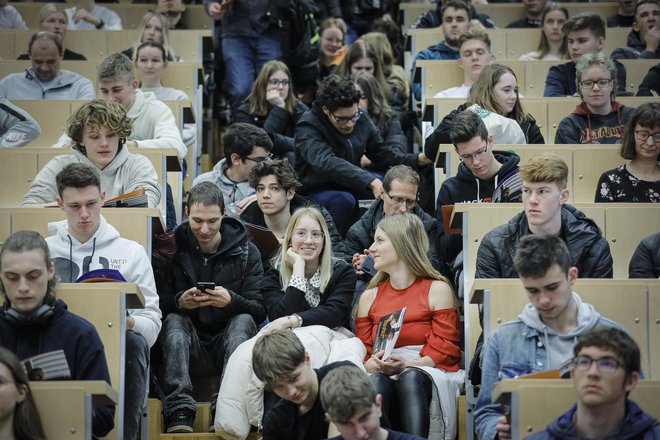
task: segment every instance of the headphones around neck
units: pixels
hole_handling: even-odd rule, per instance
[[[7,307],[4,311],[4,317],[12,326],[24,326],[33,325],[42,327],[48,325],[54,314],[54,307],[46,304],[42,304],[31,312],[25,313],[19,311],[11,307]]]

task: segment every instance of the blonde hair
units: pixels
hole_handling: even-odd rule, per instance
[[[38,10],[38,21],[39,25],[49,17],[54,14],[58,12],[62,13],[68,26],[68,17],[65,11],[65,8],[59,4],[53,3],[48,3]]]
[[[520,167],[520,175],[523,182],[538,183],[556,183],[561,190],[567,187],[568,167],[564,160],[559,156],[553,153],[544,153],[530,159]]]
[[[584,73],[590,68],[594,66],[600,67],[610,73],[611,79],[611,85],[610,100],[614,102],[617,91],[617,70],[615,65],[611,58],[601,51],[595,54],[584,54],[576,66],[576,86],[582,98],[583,96],[580,85]]]
[[[432,266],[428,257],[429,245],[429,240],[422,221],[414,214],[405,213],[387,216],[380,221],[378,226],[389,238],[397,255],[404,263],[407,269],[417,278],[429,278],[445,282],[450,285],[447,279]],[[369,283],[367,289],[375,287],[389,278],[389,274],[379,270]]]
[[[142,18],[137,29],[137,37],[132,47],[133,52],[132,61],[135,62],[137,55],[137,50],[142,42],[143,37],[147,23],[154,17],[157,17],[161,24],[162,30],[162,41],[160,41],[167,55],[167,60],[172,61],[176,60],[176,54],[170,43],[169,26],[167,18],[161,13],[154,11],[148,11]]]
[[[319,257],[319,266],[321,278],[321,283],[320,290],[323,291],[326,287],[332,274],[332,258],[330,234],[326,222],[321,213],[318,209],[311,207],[300,208],[294,212],[289,221],[286,229],[280,250],[275,258],[274,267],[278,268],[280,275],[280,279],[282,286],[287,286],[292,275],[293,268],[286,262],[286,254],[291,242],[294,231],[302,218],[306,216],[317,222],[320,226],[324,236],[323,248]]]
[[[268,81],[273,74],[279,71],[284,72],[287,76],[290,83],[289,92],[285,100],[285,109],[292,115],[295,108],[295,99],[292,87],[293,85],[290,70],[286,64],[277,60],[271,60],[264,64],[259,74],[254,82],[251,90],[244,102],[250,104],[250,113],[253,114],[255,113],[261,116],[266,116],[271,109],[271,105],[266,98],[267,93]]]

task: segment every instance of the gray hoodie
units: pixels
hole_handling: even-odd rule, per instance
[[[246,197],[255,194],[255,189],[250,186],[248,181],[240,182],[235,182],[228,178],[225,172],[228,168],[225,157],[214,166],[213,170],[202,174],[193,180],[193,186],[202,182],[209,181],[217,185],[222,191],[224,198],[225,205],[228,209],[231,204],[239,202]],[[228,211],[229,215],[232,213]]]
[[[21,147],[36,139],[40,135],[41,131],[40,126],[34,118],[24,110],[14,105],[6,99],[0,98],[0,148],[11,147]]]
[[[0,97],[4,97],[11,100],[44,100],[48,99],[59,100],[90,100],[95,98],[94,87],[92,81],[74,72],[66,70],[60,70],[60,74],[52,80],[48,82],[42,82],[38,80],[32,68],[28,68],[23,72],[16,73],[8,75],[0,81]]]
[[[573,349],[579,336],[585,332],[595,327],[598,322],[600,315],[592,305],[583,302],[577,293],[573,292],[573,297],[577,305],[578,312],[576,328],[566,334],[560,334],[543,323],[536,308],[530,302],[525,306],[519,317],[524,324],[542,333],[545,340],[547,365],[547,369],[559,369],[562,364],[573,357]]]

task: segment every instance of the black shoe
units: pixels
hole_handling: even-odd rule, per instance
[[[195,417],[195,412],[187,409],[181,409],[175,411],[168,419],[166,433],[193,433],[193,425]]]

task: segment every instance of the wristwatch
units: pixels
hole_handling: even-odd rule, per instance
[[[100,23],[95,26],[95,27],[97,27],[95,28],[100,30],[105,24],[103,20],[104,19],[100,19]]]
[[[293,314],[292,316],[296,317],[298,319],[299,327],[302,327],[303,323],[303,319],[297,314]]]

